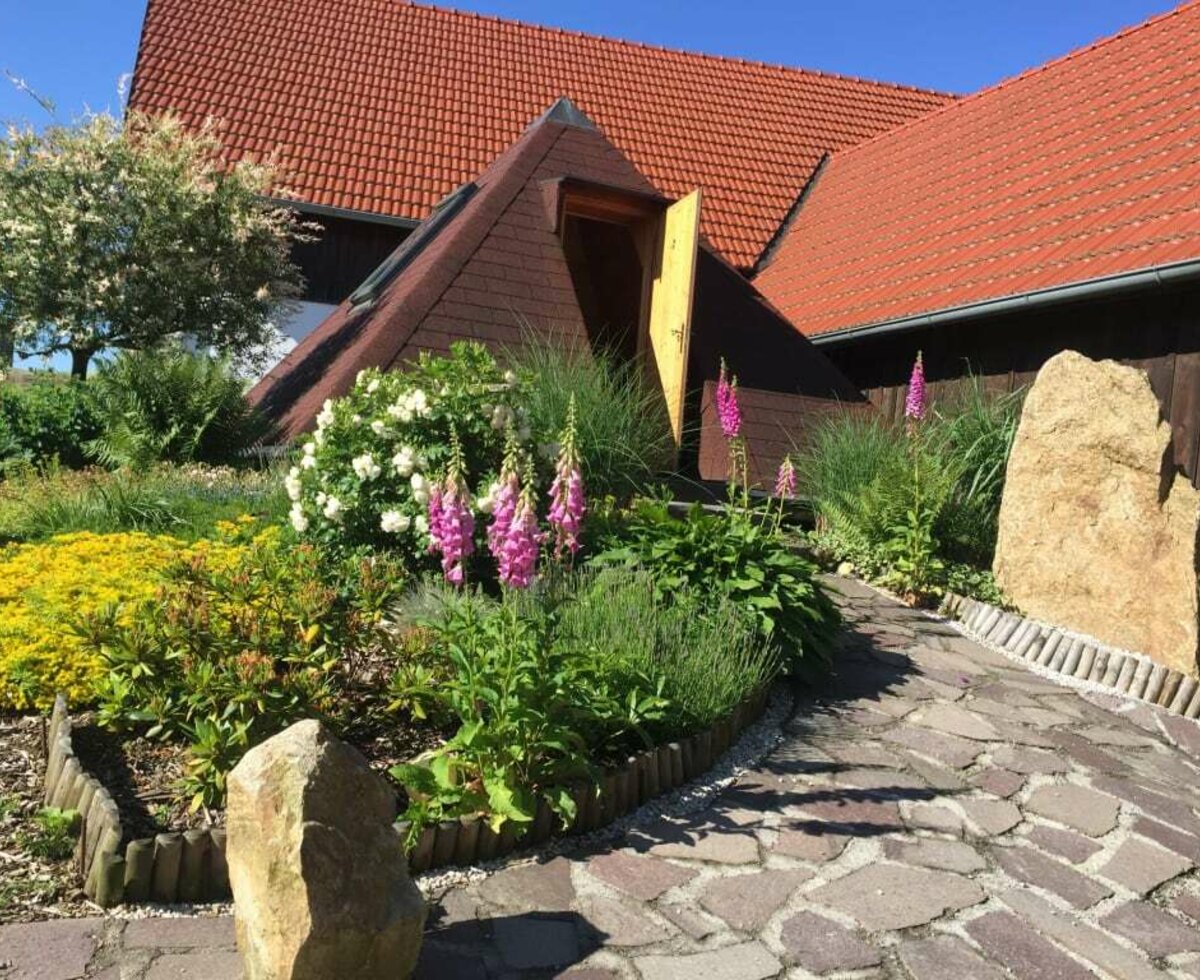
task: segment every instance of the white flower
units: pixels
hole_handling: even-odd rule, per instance
[[[317,467],[317,461],[314,455],[304,455],[300,462],[301,467],[305,469],[312,469]]]
[[[379,379],[373,379],[367,386],[367,394],[373,394],[379,389],[380,385]]]
[[[429,528],[427,516],[420,514],[413,520],[413,525],[419,534],[424,535],[428,534]]]
[[[407,423],[411,421],[413,417],[412,409],[404,399],[388,407],[387,411],[389,415],[397,419],[403,423]]]
[[[352,416],[352,420],[353,424],[358,425],[362,424],[363,420],[362,416],[356,413]]]
[[[415,389],[409,396],[410,407],[416,415],[421,416],[429,414],[430,409],[426,394],[422,389]]]
[[[314,433],[313,440],[315,445],[319,447],[325,445],[325,434],[323,430],[318,430]]]
[[[323,506],[327,499],[327,495],[323,492],[318,492],[315,497],[315,500],[318,506]]]
[[[374,434],[381,437],[386,433],[387,429],[386,423],[379,419],[372,421],[370,426]]]
[[[524,442],[529,440],[531,436],[531,429],[528,425],[522,425],[519,429],[517,434],[520,441]]]
[[[352,461],[352,468],[355,473],[361,480],[366,481],[372,480],[379,476],[382,471],[381,468],[375,461],[370,453],[366,453],[356,457]]]
[[[302,489],[300,477],[300,468],[293,466],[285,478],[284,483],[286,491],[290,500],[297,501],[300,499]]]
[[[410,482],[412,489],[414,498],[418,504],[424,504],[428,502],[429,496],[429,486],[427,478],[419,473],[414,473],[411,478]]]
[[[362,369],[357,373],[355,381],[356,386],[360,386],[363,382],[366,375],[366,370]]]
[[[289,513],[289,518],[293,527],[298,533],[302,533],[306,531],[309,525],[308,519],[304,514],[300,504],[294,503]]]
[[[513,413],[511,409],[503,405],[498,405],[494,407],[491,416],[491,427],[498,430],[505,428],[508,423],[513,417]]]
[[[314,442],[310,441],[305,443],[303,449],[304,454],[310,456],[314,454],[317,447]]]
[[[396,510],[387,510],[381,516],[380,528],[387,533],[402,533],[408,530],[411,524],[411,518],[408,516]]]
[[[518,379],[516,373],[510,369],[505,372],[503,378],[506,385],[513,386],[516,384]]]
[[[317,415],[316,420],[318,431],[322,430],[334,421],[333,404],[330,399],[326,399],[323,404],[322,411]]]
[[[326,518],[336,523],[340,523],[343,516],[343,508],[342,504],[338,498],[333,496],[328,496],[324,502],[323,513]]]
[[[491,514],[494,508],[494,499],[490,496],[485,495],[478,498],[476,502],[476,509],[482,513],[487,514]]]
[[[539,451],[543,458],[552,461],[556,459],[561,451],[561,445],[556,442],[550,442],[539,445]]]
[[[392,461],[393,466],[398,474],[402,477],[408,477],[413,474],[415,467],[415,455],[411,447],[405,446],[393,456]]]

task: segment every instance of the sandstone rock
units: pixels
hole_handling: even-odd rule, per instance
[[[1200,494],[1171,464],[1169,425],[1161,419],[1157,400],[1143,371],[1108,361],[1097,362],[1067,350],[1046,361],[1028,394],[1007,471],[994,566],[998,586],[1025,614],[1088,633],[1109,644],[1146,653],[1168,666],[1195,675],[1198,643],[1196,549]]]
[[[228,866],[236,909],[237,943],[244,959],[246,980],[385,980],[410,976],[418,957],[426,910],[422,896],[410,879],[398,837],[393,828],[394,796],[357,751],[330,735],[317,721],[303,721],[249,751],[228,777]]]

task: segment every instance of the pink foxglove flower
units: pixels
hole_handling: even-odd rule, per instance
[[[556,465],[556,474],[550,490],[550,507],[547,519],[554,530],[555,540],[555,556],[561,558],[565,550],[574,556],[579,547],[579,536],[586,511],[586,503],[576,436],[577,426],[575,398],[572,394],[569,405],[567,423],[560,437],[561,448]]]
[[[796,486],[796,470],[788,454],[783,459],[779,465],[775,487],[775,496],[782,498],[791,498],[795,496]]]
[[[463,560],[474,552],[474,517],[468,504],[469,496],[459,486],[448,479],[443,495],[440,528],[440,547],[443,571],[447,581],[457,585],[464,581]]]
[[[516,511],[521,492],[520,477],[520,455],[518,442],[510,423],[507,433],[505,454],[498,481],[493,487],[490,496],[492,519],[487,530],[488,550],[499,562],[504,543]]]
[[[441,549],[443,509],[442,498],[442,487],[435,483],[430,489],[428,497],[428,521],[430,542],[428,548],[430,554],[438,553]]]
[[[457,585],[464,581],[463,560],[474,552],[474,517],[470,507],[470,493],[465,480],[462,454],[456,431],[451,429],[451,458],[444,481],[431,487],[429,501],[430,553],[440,553],[443,572],[447,581]]]
[[[528,486],[518,499],[514,513],[501,546],[498,561],[499,578],[502,584],[516,588],[527,588],[533,580],[544,535],[540,532],[532,488]]]
[[[905,419],[920,421],[926,416],[926,387],[922,355],[919,351],[913,366],[905,403]]]
[[[718,417],[724,436],[728,441],[737,438],[741,433],[742,418],[737,396],[737,379],[729,377],[724,360],[722,358],[716,396],[716,405]]]

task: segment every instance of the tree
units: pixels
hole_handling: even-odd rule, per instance
[[[148,349],[170,338],[190,335],[199,344],[251,359],[278,337],[271,321],[299,294],[302,278],[290,259],[291,243],[310,239],[311,225],[300,222],[293,211],[267,202],[278,178],[272,165],[245,161],[230,165],[222,160],[215,126],[210,123],[190,132],[174,117],[129,113],[123,123],[106,114],[92,116],[72,126],[55,126],[42,131],[10,129],[0,141],[0,334],[7,323],[16,348],[24,357],[70,351],[73,375],[84,377],[91,357],[106,349]]]

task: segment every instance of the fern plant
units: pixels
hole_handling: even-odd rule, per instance
[[[101,464],[111,467],[145,468],[156,462],[193,462],[226,463],[236,461],[244,450],[267,436],[269,429],[260,414],[245,401],[243,381],[233,373],[227,361],[173,347],[124,353],[103,366],[93,382],[103,433],[88,443],[88,453]]]

